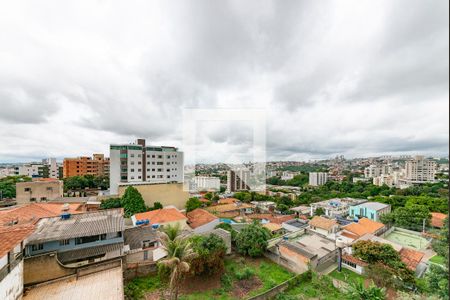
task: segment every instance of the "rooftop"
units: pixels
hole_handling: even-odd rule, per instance
[[[63,219],[60,217],[45,218],[38,222],[36,227],[36,231],[32,234],[28,240],[30,244],[40,243],[49,241],[96,235],[114,232],[120,232],[124,230],[123,209],[109,209],[99,211],[73,215],[68,219]]]
[[[434,227],[442,228],[444,226],[444,222],[445,220],[448,216],[445,214],[437,212],[432,212],[431,215],[431,225]]]
[[[370,209],[377,211],[389,207],[389,205],[383,203],[375,202],[364,202],[366,203],[357,204],[355,205],[359,205],[367,208]]]
[[[349,206],[354,205],[360,204],[367,201],[367,200],[363,199],[347,198],[334,198],[332,199],[326,200],[318,202],[312,203],[311,206],[318,207],[322,207],[330,209],[337,208],[344,208]]]
[[[230,204],[238,202],[241,202],[237,199],[235,198],[222,198],[224,199],[219,199],[218,202],[218,204]]]
[[[399,253],[402,261],[405,263],[408,268],[414,271],[416,270],[417,266],[420,262],[424,256],[424,253],[422,252],[411,249],[406,248],[402,248]]]
[[[181,213],[178,209],[174,208],[161,208],[163,209],[159,209],[151,211],[140,213],[134,215],[137,221],[138,220],[149,220],[150,225],[151,224],[161,224],[182,220],[186,220],[187,218],[186,216]]]
[[[379,230],[384,227],[384,224],[379,222],[373,221],[367,218],[360,218],[357,224],[354,222],[344,226],[343,229],[352,233],[359,236],[362,236],[368,233],[374,234],[375,233]]]
[[[304,234],[289,242],[299,248],[304,252],[310,253],[311,257],[313,257],[317,255],[319,259],[323,257],[336,249],[335,242],[321,236],[317,234],[311,233],[307,233],[309,234]]]
[[[208,207],[207,210],[211,212],[216,212],[218,213],[232,211],[241,210],[239,209],[253,208],[253,206],[249,204],[243,203],[238,205],[235,203],[230,203],[232,204],[217,205]]]
[[[285,215],[267,214],[253,214],[246,216],[251,219],[261,219],[259,220],[265,219],[272,223],[281,224],[287,221],[294,219],[296,217],[293,215]]]
[[[34,230],[34,226],[21,226],[11,229],[4,229],[0,230],[0,259],[7,253],[29,236]]]
[[[217,219],[219,219],[218,218],[209,212],[203,209],[199,208],[187,213],[188,221],[189,226],[194,229],[198,227],[209,223]]]
[[[274,223],[267,223],[262,226],[263,227],[267,228],[270,232],[278,231],[278,230],[282,229],[282,226],[278,224]]]
[[[134,227],[125,229],[124,234],[124,244],[129,246],[130,250],[139,249],[143,249],[143,241],[156,241],[158,238],[157,230],[154,229],[150,226],[141,226],[139,227]]]
[[[118,300],[122,300],[124,296],[123,287],[122,270],[121,266],[78,277],[75,276],[38,285],[30,289],[25,291],[23,299],[26,300],[37,300],[44,299],[48,300],[71,299],[96,300],[103,299]]]
[[[315,216],[309,223],[310,226],[312,226],[323,229],[328,230],[332,229],[333,227],[338,225],[338,224],[335,220],[329,219],[319,216]]]

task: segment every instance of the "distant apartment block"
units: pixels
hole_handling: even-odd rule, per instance
[[[110,145],[110,190],[111,194],[117,194],[119,184],[123,184],[132,183],[132,184],[149,183],[153,184],[160,183],[183,183],[183,152],[178,151],[177,147],[157,146],[146,146],[145,139],[138,139],[135,144],[130,144]]]
[[[65,158],[63,162],[63,176],[64,178],[76,176],[92,175],[97,176],[109,176],[109,158],[105,158],[103,154],[93,154],[93,157],[86,157],[86,156],[74,158]]]
[[[220,190],[220,178],[216,177],[202,176],[195,176],[191,181],[191,189],[189,190],[198,191],[216,191]]]
[[[30,182],[20,182],[16,183],[16,198],[17,204],[26,204],[32,202],[41,202],[45,201],[54,200],[63,196],[63,181],[51,178],[37,178]]]
[[[324,211],[324,215],[330,218],[335,218],[333,217],[339,216],[343,217],[348,215],[349,211],[348,210],[350,206],[359,204],[368,201],[364,199],[344,198],[334,198],[331,199],[313,203],[310,204],[311,212],[310,210],[310,215],[313,216],[318,208],[320,208]]]
[[[437,165],[435,161],[428,159],[426,159],[422,156],[416,156],[405,163],[405,180],[409,183],[420,183],[431,182],[435,181],[435,176]]]
[[[289,180],[293,179],[298,173],[296,172],[287,171],[283,171],[281,177],[281,179],[286,181]]]
[[[250,179],[250,171],[243,169],[239,169],[241,170],[229,170],[227,174],[227,192],[233,192],[245,190],[250,190],[250,185],[249,187],[248,183]]]
[[[42,159],[42,163],[31,163],[20,165],[15,167],[15,175],[19,175],[31,177],[52,178],[61,178],[60,167],[54,158]]]
[[[328,174],[324,172],[312,172],[310,173],[309,174],[309,185],[312,186],[317,186],[324,185],[328,180]]]

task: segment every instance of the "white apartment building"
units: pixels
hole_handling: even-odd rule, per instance
[[[324,185],[328,180],[328,173],[324,172],[310,172],[309,175],[309,185],[312,186],[317,186]]]
[[[196,191],[208,191],[213,190],[217,191],[220,190],[220,178],[216,177],[202,176],[195,176],[191,181],[191,190]]]
[[[5,168],[0,168],[0,178],[6,177],[9,176],[14,176],[15,174],[15,169],[13,168],[7,167]]]
[[[429,159],[425,159],[424,156],[416,156],[408,161],[406,161],[405,167],[405,178],[406,182],[411,183],[420,183],[431,182],[435,181],[435,176],[437,165],[435,161]]]
[[[385,164],[381,165],[371,165],[365,168],[364,170],[364,174],[365,178],[374,178],[383,175],[388,175],[392,173],[392,165],[388,164]]]
[[[158,146],[145,146],[145,139],[138,139],[135,144],[110,145],[110,194],[117,194],[119,183],[183,183],[183,153],[174,147]]]
[[[48,178],[54,178],[58,179],[60,175],[60,169],[58,164],[56,160],[56,158],[49,158],[47,159],[43,159],[43,164],[47,169],[48,167]]]
[[[281,179],[286,181],[289,180],[293,179],[298,173],[297,172],[287,171],[283,171],[281,177]]]
[[[19,175],[31,177],[41,177],[42,175],[44,165],[42,164],[32,163],[30,164],[25,164],[18,166],[15,167],[15,175]]]

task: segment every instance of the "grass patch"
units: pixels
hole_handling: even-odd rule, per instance
[[[156,290],[161,287],[161,283],[158,276],[154,275],[139,277],[135,278],[126,284],[124,288],[124,291],[126,299],[131,299],[135,300],[142,299],[145,293],[151,292]]]
[[[352,281],[364,282],[365,277],[356,273],[345,268],[342,268],[342,270],[340,273],[337,269],[330,273],[329,276],[338,280],[348,283]]]
[[[343,299],[343,293],[333,286],[332,279],[331,277],[326,275],[322,276],[317,275],[316,273],[312,273],[311,280],[303,280],[288,290],[283,293],[277,294],[276,300],[306,299],[317,298],[323,300],[330,300]]]
[[[442,256],[436,255],[432,257],[428,260],[433,263],[441,265],[445,265],[445,258]]]

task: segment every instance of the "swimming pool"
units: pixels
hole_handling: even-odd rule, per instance
[[[429,245],[430,241],[420,235],[420,233],[416,233],[411,231],[408,231],[403,229],[395,228],[395,229],[386,235],[385,238],[386,239],[393,242],[398,244],[404,246],[420,250],[425,248]]]
[[[221,218],[219,219],[220,221],[221,222],[229,224],[234,224],[238,223],[230,219]]]

